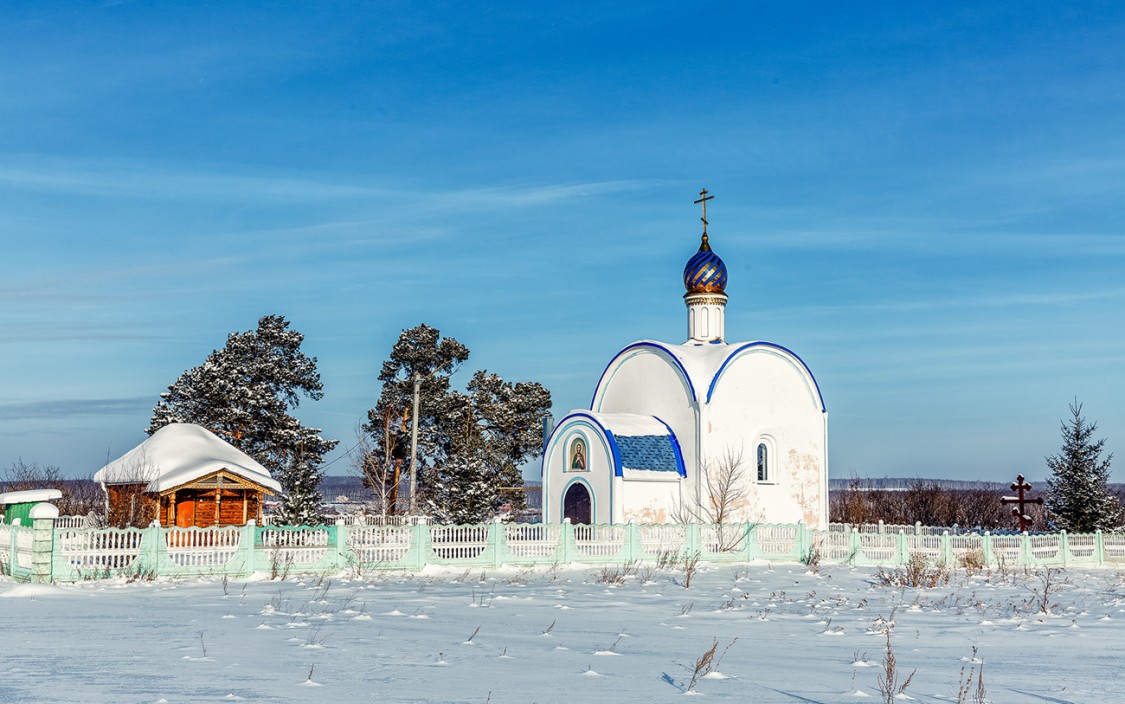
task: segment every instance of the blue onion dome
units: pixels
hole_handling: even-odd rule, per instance
[[[722,260],[712,252],[708,242],[708,236],[704,233],[699,250],[688,261],[684,270],[684,284],[688,293],[719,293],[723,292],[727,283],[727,269]]]

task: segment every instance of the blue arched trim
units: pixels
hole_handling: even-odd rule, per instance
[[[614,476],[622,477],[622,463],[620,450],[612,431],[606,428],[594,415],[579,411],[568,414],[563,420],[580,417],[587,420],[602,432],[609,446],[614,468]]]
[[[826,413],[826,407],[818,384],[812,372],[800,357],[789,349],[774,343],[759,341],[741,345],[727,356],[713,377],[708,389],[706,401],[710,403],[714,391],[722,374],[733,359],[745,350],[757,347],[767,348],[781,351],[787,354],[797,361],[812,380],[821,411]]]
[[[591,409],[596,411],[595,404],[598,393],[602,388],[602,384],[608,372],[626,352],[639,348],[651,348],[666,353],[678,370],[688,389],[691,401],[696,404],[698,398],[692,381],[681,361],[668,347],[660,343],[651,341],[641,341],[630,344],[618,352],[603,371],[596,386],[590,405]]]
[[[597,501],[595,493],[590,483],[583,477],[579,476],[575,476],[564,485],[559,497],[560,503],[559,508],[560,524],[565,516],[565,501],[566,495],[570,488],[576,483],[583,484],[590,498],[591,512],[591,524],[597,524]],[[609,522],[612,523],[612,517]]]
[[[686,477],[686,468],[681,447],[677,437],[670,426],[664,421],[658,417],[654,416],[652,417],[660,422],[668,431],[670,437],[674,448],[677,462],[678,472],[681,477]]]
[[[622,477],[622,463],[620,450],[613,434],[592,414],[582,411],[572,411],[562,418],[549,437],[541,461],[541,474],[544,491],[549,485],[549,479],[547,470],[550,457],[557,440],[572,428],[570,421],[579,418],[599,431],[605,440],[605,445],[609,450],[613,467],[613,476]],[[613,481],[612,477],[608,481],[610,506],[609,511],[609,521],[613,522]],[[543,518],[544,523],[550,522],[549,503],[545,501],[543,505],[546,512]],[[562,495],[564,498],[566,489],[574,479],[582,479],[583,475],[578,474],[564,484]],[[587,480],[583,479],[593,498],[594,493]],[[588,461],[592,462],[593,458],[588,456]]]

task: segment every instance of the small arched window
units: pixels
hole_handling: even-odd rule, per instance
[[[762,482],[766,482],[770,481],[769,452],[766,443],[760,443],[757,448],[757,481]]]

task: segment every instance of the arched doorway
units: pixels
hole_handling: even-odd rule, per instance
[[[589,524],[593,521],[591,509],[592,503],[590,494],[586,486],[581,482],[576,481],[566,491],[563,502],[563,513],[564,519],[570,519],[571,524]]]

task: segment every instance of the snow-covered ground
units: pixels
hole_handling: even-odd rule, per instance
[[[696,660],[717,641],[715,672],[697,682],[693,692],[719,702],[860,702],[878,700],[877,676],[885,653],[884,628],[893,617],[892,646],[903,676],[918,670],[906,693],[919,702],[955,702],[959,679],[975,654],[984,661],[984,682],[990,702],[1125,702],[1125,574],[1111,569],[1054,572],[1065,581],[1046,615],[1029,602],[1042,587],[1042,572],[957,576],[948,584],[927,591],[878,586],[872,569],[826,567],[814,575],[798,565],[705,566],[685,589],[682,571],[642,571],[616,586],[602,582],[602,569],[429,571],[424,574],[223,583],[218,580],[87,583],[56,588],[0,581],[3,648],[0,652],[0,702],[596,702],[600,704],[681,701]]]

